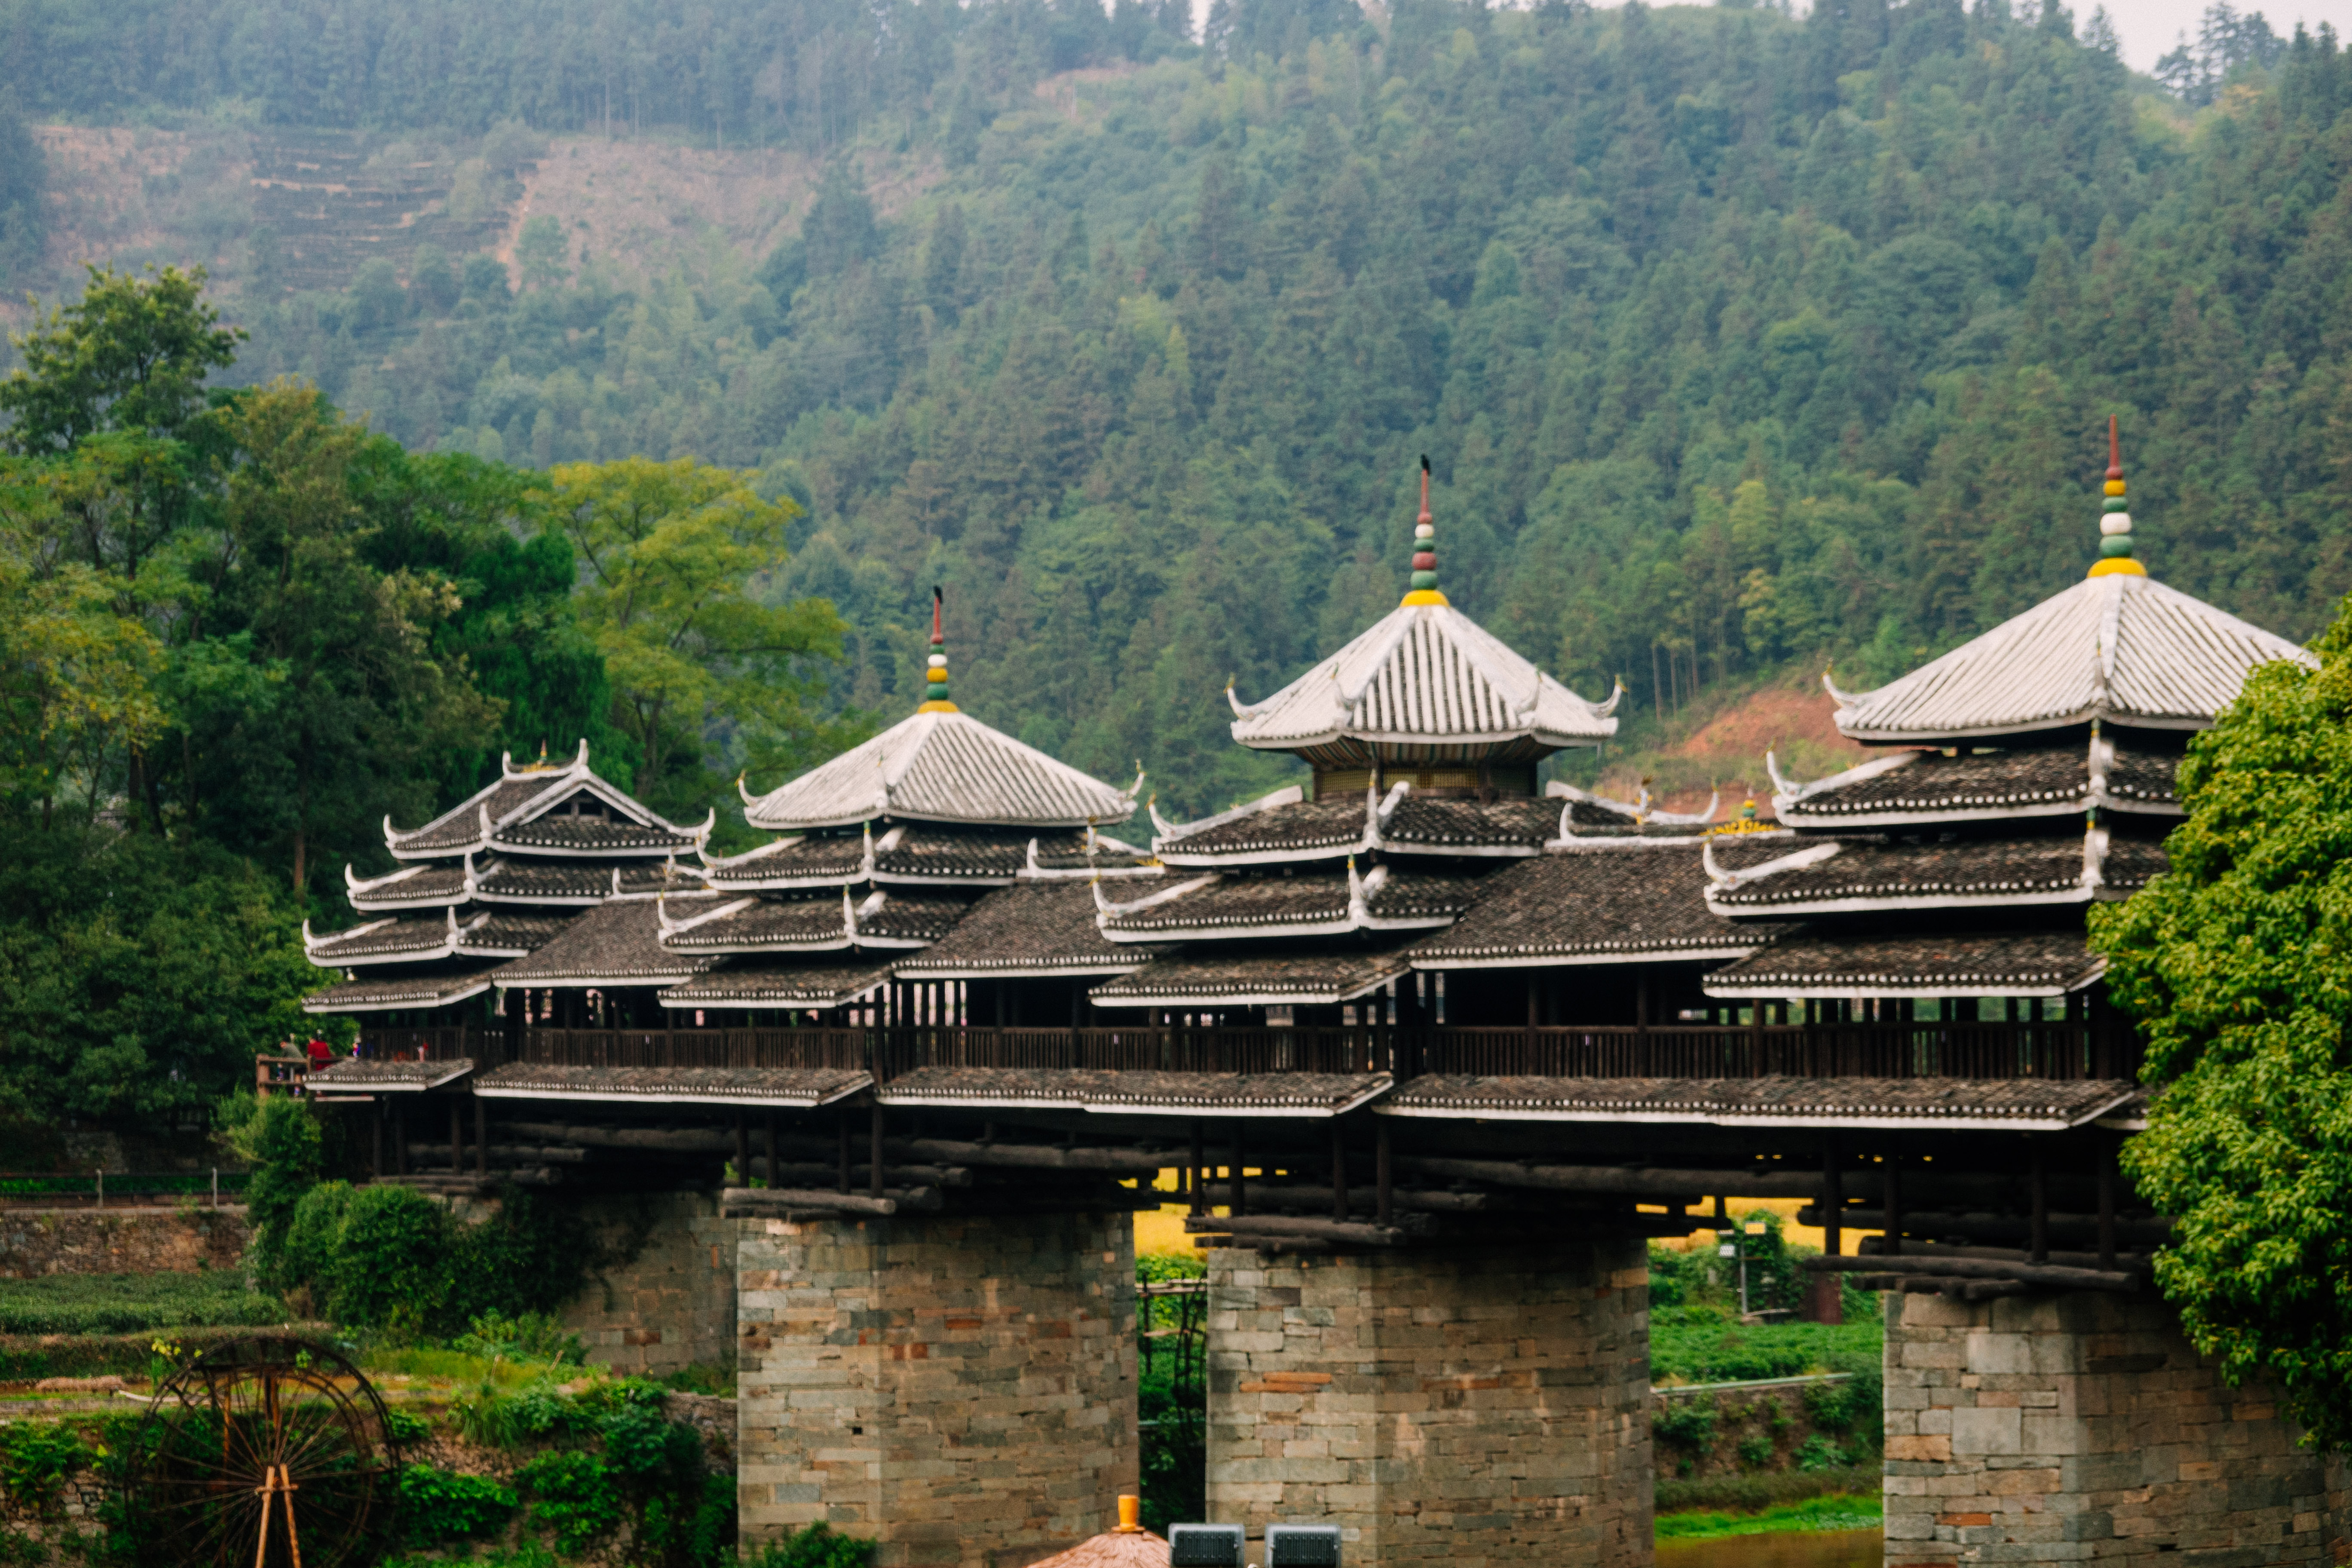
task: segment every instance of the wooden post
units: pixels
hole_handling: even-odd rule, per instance
[[[1376,1118],[1375,1180],[1376,1184],[1376,1223],[1384,1227],[1391,1225],[1393,1220],[1391,1142],[1390,1124],[1385,1118]]]
[[[1234,1215],[1241,1215],[1246,1213],[1245,1178],[1244,1165],[1245,1154],[1243,1120],[1235,1119],[1232,1128],[1231,1148],[1230,1213]]]
[[[1823,1251],[1825,1256],[1839,1256],[1843,1250],[1842,1229],[1843,1186],[1839,1142],[1832,1132],[1824,1140],[1823,1150],[1822,1204],[1824,1234]]]
[[[1526,1007],[1525,1048],[1521,1071],[1529,1074],[1537,1074],[1542,1070],[1538,1060],[1538,1049],[1539,1014],[1539,992],[1536,971],[1529,970],[1526,983]]]
[[[2034,1138],[2030,1143],[2031,1160],[2032,1245],[2031,1260],[2036,1265],[2046,1263],[2048,1252],[2048,1204],[2046,1156],[2042,1141]]]
[[[487,1161],[487,1101],[476,1095],[473,1099],[476,1171],[478,1175],[486,1177],[488,1173]]]
[[[1883,1168],[1885,1222],[1885,1247],[1887,1256],[1900,1256],[1902,1252],[1902,1231],[1904,1221],[1899,1155],[1891,1153],[1885,1156]]]
[[[837,1146],[837,1190],[845,1194],[850,1191],[852,1176],[852,1137],[848,1114],[845,1110],[836,1115]]]
[[[506,1061],[520,1060],[524,1024],[525,993],[519,989],[509,989],[504,993],[504,1053]]]
[[[2116,1142],[2110,1136],[2099,1132],[2097,1184],[2099,1268],[2112,1271],[2116,1268]]]
[[[733,1118],[734,1148],[734,1163],[739,1184],[748,1187],[751,1180],[749,1134],[746,1114],[738,1111]]]
[[[395,1173],[404,1176],[410,1174],[410,1159],[405,1110],[404,1107],[395,1110],[394,1126]]]
[[[451,1148],[451,1172],[454,1176],[463,1171],[463,1158],[461,1104],[453,1093],[448,1100],[449,1123],[449,1138]]]
[[[1337,1117],[1333,1119],[1331,1136],[1331,1154],[1333,1220],[1337,1223],[1346,1223],[1349,1216],[1349,1198],[1346,1160],[1346,1142],[1343,1124]]]
[[[869,1196],[878,1200],[885,1195],[884,1144],[885,1141],[885,1111],[877,1096],[871,1107],[869,1136],[870,1147]]]
[[[765,1179],[771,1186],[780,1185],[779,1170],[779,1116],[772,1108],[765,1114],[764,1121],[766,1173]]]
[[[380,1179],[388,1173],[386,1163],[385,1131],[386,1111],[383,1100],[379,1098],[373,1101],[370,1166],[372,1177]]]
[[[1196,1118],[1192,1124],[1190,1160],[1191,1178],[1189,1184],[1192,1194],[1191,1212],[1195,1217],[1205,1214],[1203,1168],[1205,1164],[1205,1137],[1203,1121]]]

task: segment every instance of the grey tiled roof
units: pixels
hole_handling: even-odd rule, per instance
[[[664,826],[646,826],[622,820],[587,816],[548,816],[498,827],[493,836],[494,847],[524,848],[544,852],[591,855],[655,855],[692,849],[700,840],[696,835]]]
[[[762,959],[739,959],[727,962],[661,994],[661,1001],[667,1007],[776,1007],[824,1008],[843,1005],[889,979],[892,967],[886,962],[796,963]]]
[[[602,984],[676,984],[698,973],[711,962],[708,956],[665,951],[659,940],[658,921],[664,906],[650,900],[609,902],[576,917],[560,935],[530,956],[501,966],[492,973],[500,986],[594,986]],[[666,904],[671,919],[683,918],[708,907],[717,896],[705,894],[669,900]]]
[[[1749,952],[1778,930],[1729,920],[1707,908],[1707,879],[1700,853],[1688,840],[1644,839],[1620,846],[1553,853],[1512,865],[1485,880],[1475,906],[1453,926],[1418,941],[1410,952],[1415,967],[1431,970],[1520,965],[1569,961],[1649,958],[1678,960]]]
[[[2100,805],[2126,811],[2177,812],[2177,753],[2101,740],[2047,748],[1962,752],[1948,756],[1937,751],[1906,751],[1774,797],[1780,820],[1790,826],[1889,825],[1990,819],[2018,816],[2070,814]]]
[[[418,975],[394,971],[339,984],[303,997],[304,1011],[320,1015],[362,1011],[435,1007],[471,998],[491,988],[486,972]]]
[[[1110,914],[1106,930],[1123,936],[1203,939],[1250,938],[1287,933],[1312,934],[1353,929],[1363,923],[1353,913],[1349,876],[1343,871],[1321,868],[1299,876],[1213,872],[1213,880],[1144,909]],[[1444,924],[1472,906],[1477,895],[1479,878],[1383,867],[1390,873],[1377,881],[1366,877],[1364,910],[1373,930],[1385,921],[1424,925]],[[1115,902],[1129,901],[1125,885]]]
[[[378,917],[375,921],[317,939],[308,951],[311,963],[329,969],[394,961],[415,961],[452,952],[455,943],[447,914],[438,913],[409,919]],[[459,931],[484,919],[479,913],[467,915],[458,921]]]
[[[1843,696],[1836,723],[1850,738],[1891,742],[1996,735],[2084,723],[2094,719],[2159,728],[2202,729],[2236,696],[2250,670],[2263,663],[2286,659],[2315,668],[2315,657],[2288,641],[2144,576],[2114,574],[2085,579],[1912,673],[1872,692]]]
[[[884,1104],[1186,1112],[1279,1110],[1309,1116],[1332,1114],[1372,1100],[1390,1087],[1388,1076],[1286,1073],[1244,1075],[1095,1069],[923,1068],[892,1079],[878,1092]]]
[[[519,1062],[498,1067],[473,1080],[474,1092],[486,1098],[554,1099],[631,1103],[743,1104],[806,1108],[824,1104],[866,1088],[873,1080],[862,1070],[840,1068],[591,1068]]]
[[[453,856],[479,847],[479,817],[484,809],[494,823],[542,795],[576,787],[577,779],[568,772],[551,771],[502,778],[413,832],[394,831],[399,848],[406,855],[439,851]]]
[[[1711,886],[1706,896],[1713,908],[1736,912],[1785,910],[1792,914],[1821,909],[1928,909],[1974,903],[2084,901],[2095,890],[2085,876],[2085,838],[2076,834],[2043,837],[1958,837],[1938,840],[1850,837],[1820,841],[1814,847],[1835,846],[1827,858],[1765,873],[1735,887]],[[2116,836],[2108,837],[2100,872],[2109,893],[2128,892],[2163,867],[2162,850],[2156,843]]]
[[[345,1057],[325,1068],[307,1074],[308,1085],[314,1089],[358,1092],[418,1091],[455,1080],[474,1070],[471,1058],[450,1058],[420,1061],[356,1060]]]
[[[350,901],[354,910],[364,911],[465,904],[468,897],[463,867],[425,864],[407,866],[387,878],[366,879],[350,887]]]
[[[1468,846],[1511,845],[1533,854],[1556,833],[1564,804],[1570,811],[1571,822],[1580,827],[1632,827],[1633,820],[1594,801],[1535,798],[1505,799],[1488,803],[1469,799],[1407,795],[1381,831],[1383,841],[1396,847],[1426,847],[1435,852]]]
[[[1097,931],[1092,884],[1076,881],[1024,882],[992,891],[976,903],[935,944],[898,963],[897,973],[910,978],[952,978],[1105,974],[1123,973],[1150,959],[1159,948],[1111,942]]]
[[[818,887],[839,886],[864,879],[865,838],[856,832],[782,839],[742,856],[709,860],[706,874],[711,884],[721,889],[799,886]]]
[[[1344,737],[1378,743],[1498,744],[1528,739],[1546,748],[1595,743],[1614,734],[1613,702],[1591,703],[1549,676],[1459,610],[1441,605],[1402,605],[1261,703],[1236,706],[1234,740],[1262,750],[1301,750]]]
[[[1138,970],[1093,988],[1089,994],[1097,1005],[1137,1005],[1180,1002],[1215,1005],[1331,1005],[1353,999],[1410,972],[1409,948],[1395,940],[1365,949],[1348,944],[1321,950],[1192,948],[1157,957]]]
[[[1134,798],[962,713],[919,711],[856,748],[748,803],[747,818],[755,826],[786,831],[859,823],[887,817],[1034,827],[1080,827],[1091,821],[1107,825],[1125,820],[1134,810]]]
[[[1716,996],[1926,996],[2008,994],[2053,995],[2084,987],[2105,972],[2104,958],[2089,950],[2081,929],[1840,936],[1809,929],[1783,938],[1706,976],[1705,991]]]
[[[1492,1078],[1432,1075],[1409,1081],[1376,1109],[1381,1113],[1470,1119],[1666,1122],[1805,1127],[1999,1126],[2018,1130],[2056,1131],[2083,1124],[2127,1099],[2137,1086],[2126,1080],[1767,1078],[1730,1079]]]
[[[550,916],[520,914],[495,910],[488,917],[464,930],[456,947],[458,953],[477,957],[520,957],[530,954],[557,938],[576,917],[569,914]]]
[[[1184,832],[1181,824],[1176,835],[1160,838],[1157,847],[1163,858],[1178,864],[1181,858],[1271,853],[1307,853],[1322,848],[1344,853],[1362,844],[1367,807],[1361,796],[1344,795],[1334,798],[1294,801],[1219,822],[1195,832]]]
[[[615,896],[646,896],[658,892],[699,891],[703,881],[697,868],[649,858],[598,861],[583,864],[511,857],[476,868],[477,887],[480,897],[489,901],[595,903]]]
[[[751,953],[788,951],[826,951],[864,944],[901,947],[927,945],[948,933],[969,907],[969,898],[919,889],[851,889],[847,902],[856,911],[854,934],[842,894],[823,890],[803,894],[766,894],[733,899],[703,909],[723,910],[687,929],[670,931],[663,940],[675,952],[693,953]]]

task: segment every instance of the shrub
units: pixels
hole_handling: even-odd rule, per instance
[[[405,1447],[429,1440],[431,1429],[428,1422],[409,1413],[395,1409],[387,1409],[385,1413],[385,1433],[391,1442]]]
[[[520,1468],[515,1475],[519,1489],[530,1500],[531,1518],[552,1531],[560,1552],[575,1556],[600,1536],[613,1530],[622,1519],[622,1499],[609,1469],[598,1458],[580,1451],[544,1454]]]
[[[584,1365],[587,1349],[577,1335],[569,1331],[553,1314],[528,1311],[510,1317],[492,1311],[471,1318],[467,1332],[451,1340],[451,1349],[493,1360],[543,1362],[556,1365]]]
[[[264,1282],[283,1289],[279,1259],[299,1203],[318,1182],[323,1161],[323,1140],[320,1124],[307,1101],[283,1095],[259,1100],[247,1093],[229,1096],[215,1108],[217,1135],[231,1152],[256,1168],[246,1192],[247,1217],[254,1229],[253,1254]]]
[[[450,1219],[446,1210],[410,1188],[372,1185],[353,1191],[336,1235],[322,1304],[337,1322],[386,1327],[415,1336],[422,1336],[437,1323],[451,1289]]]
[[[1712,1449],[1718,1412],[1713,1398],[1703,1397],[1660,1401],[1652,1418],[1653,1438],[1692,1454],[1703,1456]]]
[[[1760,1468],[1769,1463],[1774,1456],[1774,1444],[1769,1435],[1756,1434],[1744,1438],[1738,1446],[1738,1452],[1741,1464],[1748,1468]]]
[[[488,1478],[441,1470],[421,1463],[408,1465],[402,1473],[400,1490],[403,1526],[411,1542],[427,1547],[484,1537],[501,1529],[517,1507],[516,1493]]]
[[[1796,1458],[1798,1469],[1806,1472],[1820,1472],[1844,1467],[1847,1463],[1847,1455],[1825,1436],[1817,1433],[1808,1436],[1799,1449]]]
[[[875,1542],[837,1534],[821,1521],[781,1541],[767,1543],[755,1557],[746,1560],[745,1568],[870,1568],[877,1549]]]
[[[66,1480],[74,1471],[90,1461],[94,1453],[74,1430],[53,1423],[24,1422],[0,1426],[0,1489],[19,1506],[46,1516],[59,1505]]]

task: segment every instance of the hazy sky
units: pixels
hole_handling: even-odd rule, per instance
[[[2192,35],[2210,0],[2111,0],[2107,7],[2122,38],[2126,64],[2144,72],[2151,69],[2158,57],[2173,47],[2183,31]],[[2257,0],[2252,4],[2238,4],[2240,12],[2262,12],[2278,35],[2290,37],[2298,20],[2315,30],[2322,22],[2332,25],[2340,37],[2352,36],[2352,0],[2282,0],[2268,5]],[[2074,6],[2078,30],[2088,18],[2093,6],[2077,2]]]

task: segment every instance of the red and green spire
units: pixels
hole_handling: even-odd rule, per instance
[[[950,700],[943,632],[943,597],[940,588],[934,585],[934,616],[926,678],[926,700],[918,708],[917,712],[955,712],[960,710]]]
[[[2105,474],[2105,496],[2101,523],[2100,559],[2093,564],[2086,574],[2093,577],[2114,574],[2147,575],[2145,567],[2134,558],[2134,541],[2121,463],[2117,418],[2109,416],[2110,461]]]
[[[1433,523],[1429,497],[1431,465],[1425,453],[1421,458],[1421,505],[1415,526],[1410,591],[1401,602],[1405,605],[1444,605],[1449,603],[1438,587]]]

